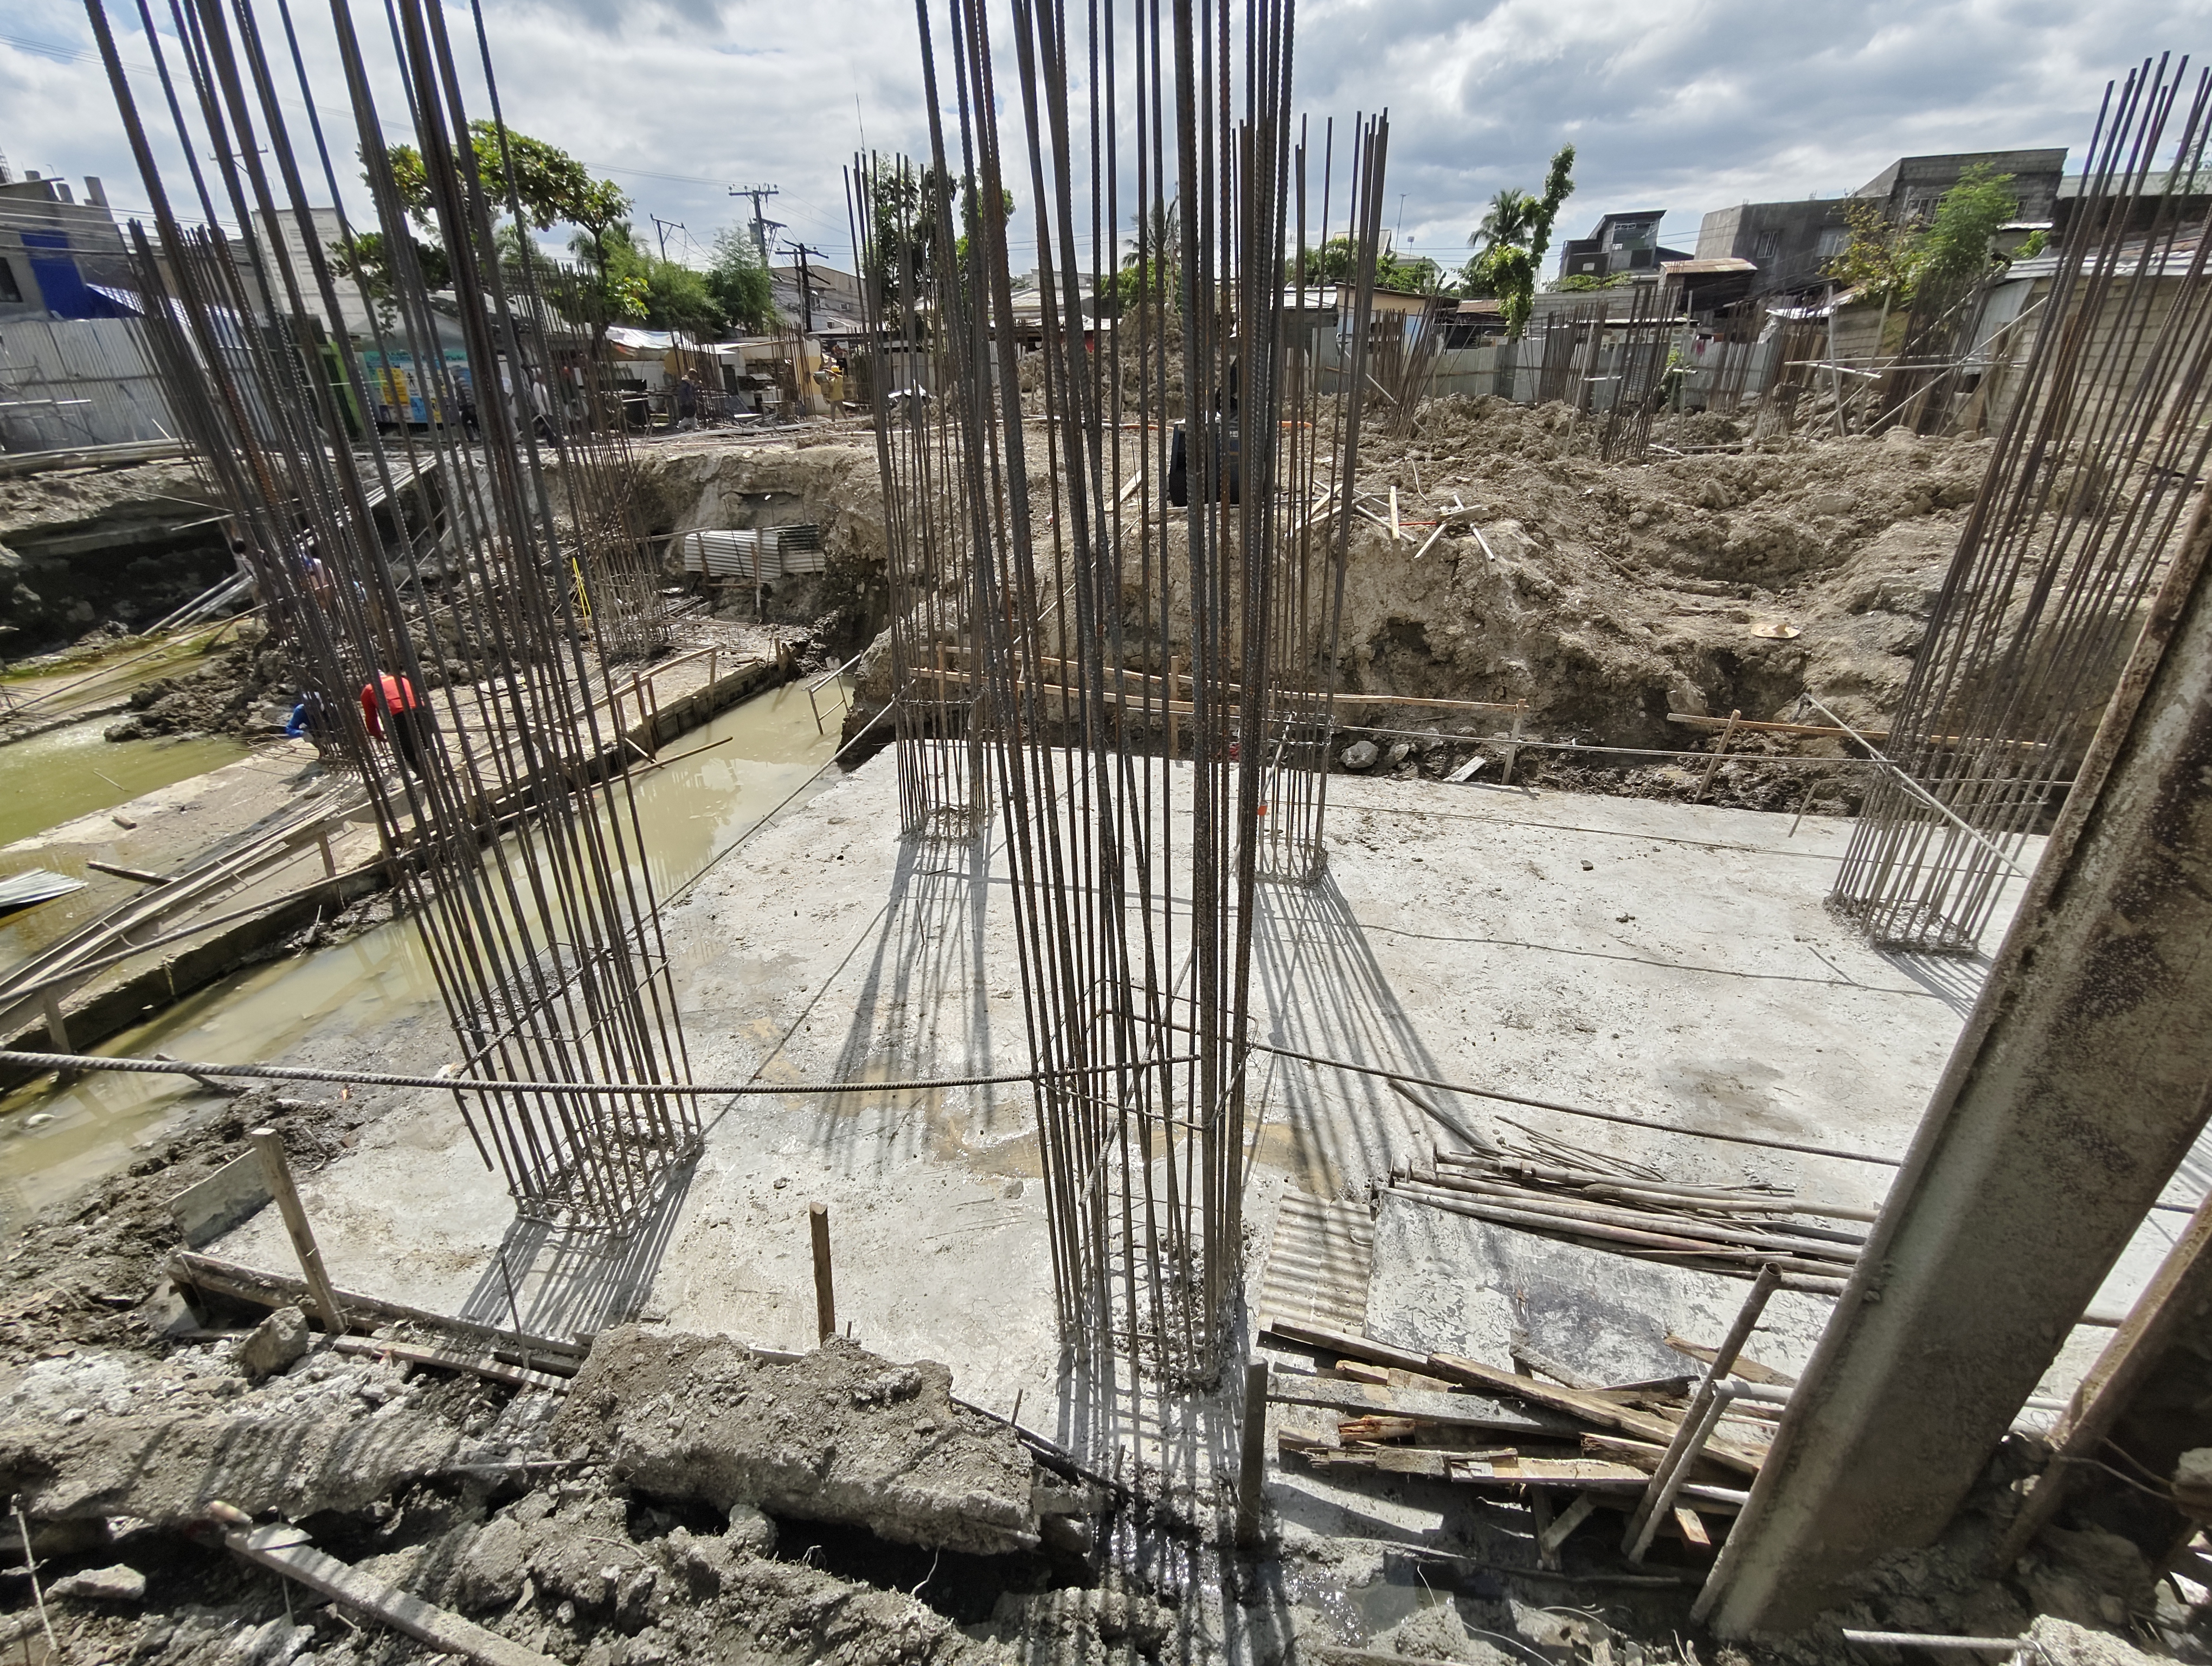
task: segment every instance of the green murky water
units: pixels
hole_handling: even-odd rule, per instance
[[[77,724],[0,746],[0,847],[26,839],[64,822],[113,806],[244,757],[251,748],[234,739],[201,736],[106,742],[102,730],[118,719],[109,717]]]
[[[228,1062],[331,1062],[364,1056],[357,1037],[373,1027],[382,1047],[403,1044],[411,1034],[448,1037],[444,1011],[414,923],[404,921],[373,929],[348,942],[237,973],[94,1049],[110,1057],[164,1052],[180,1059]],[[663,766],[640,773],[634,789],[655,891],[665,897],[769,813],[828,760],[837,746],[836,727],[817,733],[803,685],[795,683],[740,705],[665,746]],[[14,1219],[124,1165],[132,1149],[213,1097],[188,1080],[174,1077],[96,1074],[64,1088],[46,1079],[0,1097],[0,1231]]]

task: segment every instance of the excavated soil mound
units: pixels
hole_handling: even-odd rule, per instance
[[[934,1361],[897,1365],[837,1338],[790,1364],[769,1361],[729,1339],[665,1334],[629,1326],[602,1333],[573,1387],[559,1431],[628,1485],[659,1497],[700,1500],[724,1511],[743,1504],[774,1514],[866,1526],[886,1539],[986,1555],[1032,1549],[1040,1544],[1037,1466],[1008,1427],[951,1402],[951,1371]]]

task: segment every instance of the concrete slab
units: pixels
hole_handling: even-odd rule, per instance
[[[710,1102],[707,1150],[643,1233],[623,1245],[562,1237],[515,1220],[497,1177],[485,1173],[450,1104],[424,1094],[363,1131],[359,1147],[303,1187],[333,1278],[412,1303],[562,1331],[635,1317],[792,1348],[813,1340],[806,1204],[830,1205],[839,1315],[872,1350],[950,1363],[957,1394],[1002,1412],[1022,1395],[1024,1421],[1109,1460],[1119,1447],[1194,1476],[1231,1450],[1224,1410],[1087,1377],[1062,1358],[1054,1328],[1036,1134],[1025,1085],[913,1091],[888,1085],[926,1076],[1022,1069],[1027,1061],[1005,866],[995,844],[912,843],[897,836],[894,764],[884,754],[762,833],[665,910],[696,1079],[720,1082],[882,1079],[882,1094]],[[1917,962],[1870,950],[1821,907],[1848,825],[1693,806],[1434,783],[1333,779],[1329,875],[1317,886],[1267,885],[1257,928],[1261,1037],[1297,1050],[1650,1117],[1652,1128],[1622,1128],[1435,1092],[1428,1101],[1455,1122],[1498,1132],[1500,1117],[1695,1182],[1759,1179],[1858,1204],[1879,1201],[1888,1167],[1710,1143],[1694,1130],[1752,1134],[1894,1158],[1904,1147],[1974,992],[1978,964]],[[1262,1055],[1248,1175],[1248,1242],[1263,1245],[1285,1185],[1325,1195],[1354,1190],[1451,1134],[1376,1078]],[[272,1268],[289,1262],[280,1225],[260,1218],[217,1250]],[[434,1069],[422,1031],[377,1064]]]

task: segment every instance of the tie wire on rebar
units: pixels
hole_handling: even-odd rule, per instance
[[[374,306],[365,347],[322,321],[343,319],[336,251],[324,247],[263,24],[268,4],[168,0],[174,40],[156,29],[148,0],[136,7],[204,227],[177,214],[101,0],[87,11],[154,211],[153,234],[134,222],[130,241],[156,355],[194,455],[232,515],[281,652],[307,703],[318,748],[361,773],[406,908],[416,921],[465,1062],[449,1084],[486,1164],[498,1164],[524,1213],[559,1223],[618,1230],[641,1218],[665,1175],[698,1148],[701,1123],[689,1096],[538,1092],[527,1085],[684,1082],[690,1068],[629,779],[611,665],[664,650],[668,624],[634,519],[635,470],[604,362],[604,323],[585,284],[536,252],[518,187],[479,10],[471,65],[428,0],[386,0],[389,56],[356,33],[353,9],[334,3],[329,17],[390,282]],[[372,61],[402,92],[451,277],[452,307],[434,307],[370,87]],[[274,0],[321,188],[339,205],[343,245],[357,246],[289,0]],[[489,126],[472,131],[460,84],[480,64]],[[231,241],[216,226],[224,218],[270,234]]]

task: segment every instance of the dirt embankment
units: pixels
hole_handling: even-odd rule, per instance
[[[152,623],[198,595],[234,569],[221,512],[194,467],[180,460],[109,470],[89,468],[58,471],[0,481],[0,654],[14,659],[56,648],[101,628],[131,631]]]
[[[1352,692],[1528,703],[1528,736],[1599,747],[1693,750],[1707,738],[1668,714],[1786,720],[1808,690],[1853,723],[1878,725],[1893,712],[1991,449],[1987,442],[1919,440],[1899,430],[1885,438],[1795,438],[1610,465],[1595,456],[1595,429],[1564,406],[1527,408],[1492,398],[1431,400],[1406,437],[1371,429],[1364,439],[1337,652],[1340,687]],[[1440,775],[1462,764],[1504,722],[1413,708],[1348,708],[1346,743],[1373,739],[1358,767]],[[1524,753],[1528,768],[1570,783],[1671,794],[1682,784],[1661,764],[1621,778],[1640,759]],[[1723,802],[1795,802],[1806,776],[1745,766],[1717,786]],[[1181,530],[1171,517],[1166,532],[1171,651],[1187,651],[1190,620],[1177,579]],[[1739,445],[1731,423],[1700,417],[1684,443]],[[1128,593],[1131,617],[1157,617],[1158,598]],[[1848,770],[1822,807],[1850,808]],[[863,714],[889,692],[867,684],[855,708]],[[871,478],[852,520],[877,512]],[[1780,745],[1753,739],[1732,749],[1755,756]],[[853,468],[865,478],[872,462],[854,446]],[[880,548],[880,536],[854,541],[864,555]],[[1395,489],[1400,534],[1387,524]],[[1319,637],[1300,651],[1326,654]]]
[[[824,570],[768,581],[758,587],[738,581],[711,593],[715,612],[769,623],[805,627],[821,652],[836,660],[848,655],[883,629],[887,615],[885,520],[873,435],[848,430],[805,434],[789,442],[737,441],[710,435],[660,441],[639,451],[637,522],[641,532],[654,538],[699,529],[750,529],[805,524],[819,528]],[[670,544],[664,569],[671,583],[683,580],[682,556]]]
[[[1359,483],[1371,509],[1395,487],[1411,544],[1363,516],[1352,538],[1342,633],[1348,686],[1361,691],[1528,701],[1540,733],[1622,746],[1680,743],[1667,711],[1774,719],[1809,688],[1848,718],[1873,723],[1893,710],[1990,451],[1987,442],[1918,440],[1899,429],[1886,438],[1798,439],[1622,465],[1601,463],[1565,407],[1524,408],[1492,398],[1431,401],[1407,440],[1380,435],[1364,443]],[[1418,545],[1438,520],[1444,535],[1417,562]]]

